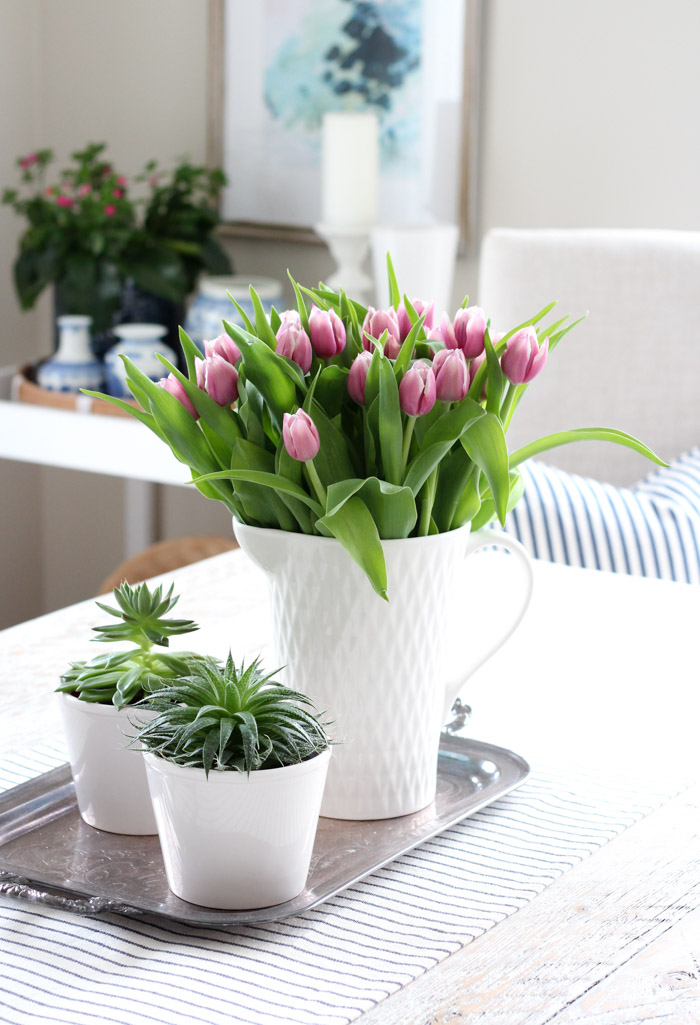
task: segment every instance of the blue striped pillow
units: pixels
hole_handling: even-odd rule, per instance
[[[536,461],[530,461],[521,467],[525,489],[523,498],[507,517],[506,530],[519,539],[534,557],[570,565],[700,584],[700,447],[681,456],[668,467],[659,469],[631,488],[625,489],[567,473]]]

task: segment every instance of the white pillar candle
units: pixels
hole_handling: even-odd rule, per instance
[[[324,114],[322,132],[322,220],[325,225],[336,227],[371,227],[377,220],[378,168],[378,118],[374,113],[333,112]]]

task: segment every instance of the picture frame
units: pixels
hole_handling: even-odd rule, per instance
[[[258,181],[258,170],[270,177],[270,162],[257,169],[253,159],[243,174],[233,152],[239,153],[238,140],[255,134],[264,115],[260,81],[251,83],[264,61],[263,38],[267,39],[261,13],[267,2],[292,26],[295,8],[307,10],[312,0],[283,0],[261,0],[253,6],[246,0],[208,0],[208,46],[207,159],[210,166],[222,166],[231,183],[222,205],[222,233],[230,237],[319,244],[323,241],[313,228],[315,217],[297,215],[291,177],[285,168],[280,169],[279,190],[290,189],[289,200],[284,203],[284,217],[256,216],[257,190],[249,185]],[[445,163],[453,167],[452,179],[441,188],[440,195],[451,195],[451,212],[438,218],[459,223],[461,251],[473,251],[476,241],[480,72],[483,0],[439,0],[435,6],[443,9],[443,27],[458,19],[463,37],[457,101],[449,106],[453,119],[448,142],[455,159]],[[442,114],[430,97],[423,95],[421,101],[429,116]],[[241,53],[247,54],[256,73],[247,77],[241,66]],[[241,120],[242,112],[249,131],[240,130],[232,141],[232,122]],[[240,24],[247,32],[244,50],[240,46]],[[238,203],[231,204],[230,197],[234,188]],[[278,23],[275,29],[283,36],[285,26]],[[331,7],[345,0],[325,0]],[[246,87],[236,89],[235,76]],[[380,191],[380,220],[383,215]],[[320,153],[315,159],[320,166]]]

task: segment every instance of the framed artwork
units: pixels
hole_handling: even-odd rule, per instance
[[[471,243],[475,228],[481,0],[254,0],[210,0],[209,160],[224,167],[229,183],[223,198],[223,217],[228,233],[242,236],[317,241],[313,226],[321,220],[321,125],[325,111],[372,111],[378,115],[380,137],[379,224],[415,223],[428,217],[458,224],[463,242]]]

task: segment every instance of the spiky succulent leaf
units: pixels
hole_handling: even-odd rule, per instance
[[[149,694],[139,706],[157,712],[156,716],[141,728],[133,742],[175,764],[212,770],[237,770],[246,772],[300,762],[324,750],[329,744],[329,739],[309,697],[283,686],[261,670],[259,658],[248,666],[236,666],[230,652],[224,665],[204,656],[189,661],[189,675]]]
[[[166,618],[177,602],[179,596],[173,596],[173,586],[164,594],[161,584],[152,591],[145,582],[133,588],[124,582],[113,591],[118,609],[96,601],[99,608],[121,621],[94,628],[99,641],[127,641],[137,646],[127,650],[104,654],[90,660],[71,663],[62,676],[58,691],[75,695],[82,700],[95,703],[112,703],[118,708],[134,704],[152,692],[161,690],[175,679],[188,675],[191,660],[200,657],[189,651],[169,652],[158,650],[154,646],[166,647],[169,643],[169,637],[199,629],[191,620]]]

